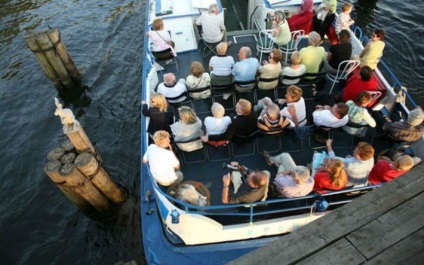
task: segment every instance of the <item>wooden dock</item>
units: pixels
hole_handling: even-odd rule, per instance
[[[424,264],[424,166],[422,164],[405,175],[361,197],[325,216],[276,241],[269,245],[258,249],[229,263],[233,265],[258,264],[341,264],[345,265],[354,264]]]

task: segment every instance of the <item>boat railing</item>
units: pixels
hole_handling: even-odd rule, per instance
[[[199,206],[187,203],[177,199],[164,192],[162,188],[160,188],[154,180],[149,171],[149,176],[151,179],[153,187],[156,192],[160,193],[162,198],[166,198],[175,207],[183,211],[188,214],[194,214],[212,217],[213,216],[221,216],[246,217],[245,222],[248,220],[249,223],[253,223],[254,217],[265,216],[272,214],[280,214],[297,212],[302,211],[310,211],[313,206],[316,199],[322,197],[328,201],[329,206],[343,205],[360,195],[373,189],[381,185],[373,185],[356,188],[352,187],[337,191],[333,191],[323,194],[314,193],[306,196],[291,198],[275,198],[257,202],[244,204],[227,204],[208,206]]]

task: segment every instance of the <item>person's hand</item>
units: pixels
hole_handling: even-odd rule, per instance
[[[326,141],[326,145],[329,146],[331,146],[333,141],[332,139],[327,139]]]
[[[200,137],[201,141],[204,142],[208,142],[208,134],[206,133],[205,135]]]
[[[267,60],[263,60],[262,63],[262,65],[267,65],[268,63],[268,61]]]
[[[144,100],[142,100],[141,103],[141,104],[145,105],[143,104],[147,104],[148,103]]]
[[[325,105],[324,107],[323,105],[323,109],[328,110],[332,109],[331,108],[329,105]]]
[[[272,102],[268,99],[264,99],[263,102],[265,106],[269,106],[271,103]]]
[[[232,160],[231,165],[234,166],[238,167],[239,165],[239,163],[235,161],[233,161]]]
[[[281,105],[285,103],[287,101],[284,99],[277,99],[277,103]]]
[[[225,186],[229,186],[231,181],[230,173],[226,174],[223,176],[222,182],[223,180],[223,185]]]

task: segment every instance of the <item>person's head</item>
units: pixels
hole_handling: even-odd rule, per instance
[[[161,18],[156,18],[153,22],[153,27],[155,31],[157,31],[162,30],[164,26],[163,21]]]
[[[273,120],[277,120],[278,119],[280,115],[280,111],[279,106],[273,103],[272,103],[267,106],[267,108],[266,113],[269,118],[269,119]]]
[[[218,14],[219,10],[218,4],[217,3],[214,3],[210,4],[210,5],[208,9],[208,13],[212,14],[213,13]]]
[[[371,40],[383,40],[385,37],[385,31],[382,29],[376,29],[372,35],[371,38]]]
[[[268,178],[266,174],[262,171],[256,170],[255,171],[250,174],[249,173],[248,179],[249,185],[254,188],[260,188],[264,186],[268,183]]]
[[[369,144],[365,142],[359,142],[357,146],[354,151],[354,156],[358,159],[365,161],[373,157],[374,155],[374,148]]]
[[[348,113],[349,109],[349,108],[345,103],[341,102],[334,104],[332,108],[331,109],[332,114],[338,118],[339,119],[343,118]]]
[[[422,124],[424,119],[424,114],[422,109],[420,108],[416,108],[408,113],[407,123],[412,126],[418,126]]]
[[[193,61],[191,65],[191,66],[190,70],[193,76],[197,77],[201,77],[204,72],[204,68],[202,64],[201,63],[197,61]]]
[[[197,117],[195,112],[194,111],[194,110],[187,106],[182,106],[178,108],[179,114],[179,116],[182,122],[186,124],[193,124],[197,122]]]
[[[241,47],[238,54],[240,59],[243,60],[241,59],[246,59],[251,57],[251,49],[249,47],[245,46],[243,47]]]
[[[294,180],[295,180],[297,184],[305,184],[308,180],[310,176],[310,171],[307,167],[303,166],[296,166],[294,170]]]
[[[367,91],[361,91],[356,97],[355,101],[354,101],[357,106],[367,106],[371,100],[372,97],[371,96]]]
[[[158,130],[160,131],[156,131],[153,136],[154,143],[161,148],[165,148],[169,146],[170,142],[170,136],[168,132],[163,130]]]
[[[299,51],[296,51],[292,53],[290,60],[291,60],[291,64],[294,65],[299,65],[301,61],[301,56]]]
[[[411,156],[404,154],[406,155],[401,155],[396,158],[394,162],[395,162],[396,169],[401,171],[405,171],[409,170],[414,166],[414,162]]]
[[[239,115],[247,116],[250,115],[252,109],[252,105],[251,102],[245,99],[239,99],[235,107],[236,113]]]
[[[166,111],[168,107],[166,99],[163,95],[159,93],[156,93],[151,95],[151,106],[157,107],[161,113]]]
[[[331,182],[333,186],[339,187],[343,185],[343,180],[347,179],[347,175],[345,170],[344,167],[344,162],[338,159],[329,159],[327,163],[327,169],[330,175]]]
[[[273,49],[270,54],[269,57],[270,63],[274,63],[276,64],[281,61],[282,57],[282,52],[278,49]]]
[[[275,10],[274,16],[275,20],[277,23],[277,24],[285,19],[285,16],[283,11],[279,10],[277,10],[276,12]]]
[[[220,103],[216,102],[214,103],[213,103],[211,107],[211,111],[214,117],[216,118],[220,118],[224,116],[225,114],[225,110],[224,108]]]
[[[344,29],[340,31],[339,36],[339,40],[341,44],[346,44],[350,42],[350,32],[348,30]]]
[[[369,66],[363,66],[360,71],[360,75],[362,80],[367,81],[369,81],[371,79],[373,71]]]
[[[167,73],[163,76],[165,84],[168,86],[174,86],[176,83],[176,78],[174,74],[172,73]]]
[[[228,42],[220,42],[216,47],[216,48],[218,55],[226,55],[228,46],[227,43]]]
[[[352,4],[350,3],[344,3],[341,8],[341,11],[344,12],[350,13],[352,10]]]
[[[320,45],[321,41],[321,37],[320,36],[317,32],[313,31],[309,33],[308,42],[309,45],[314,46],[315,46],[315,47]]]
[[[290,103],[293,102],[298,102],[302,96],[303,92],[301,88],[295,85],[290,85],[287,89],[287,91],[285,95],[286,100]]]

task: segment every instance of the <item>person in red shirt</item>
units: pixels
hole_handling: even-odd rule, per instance
[[[339,190],[345,188],[347,183],[347,175],[345,170],[343,161],[336,159],[327,159],[324,165],[319,167],[316,172],[314,176],[314,186],[313,191],[320,193],[324,193],[329,190]]]
[[[368,180],[370,184],[379,184],[390,181],[406,173],[414,166],[414,162],[411,156],[404,154],[397,156],[394,162],[388,157],[382,156],[374,166],[369,175]]]
[[[377,82],[376,78],[372,74],[373,72],[369,66],[363,66],[360,71],[360,75],[353,74],[347,79],[346,84],[343,90],[342,95],[343,101],[346,102],[349,100],[355,101],[357,95],[362,91],[377,91]]]

